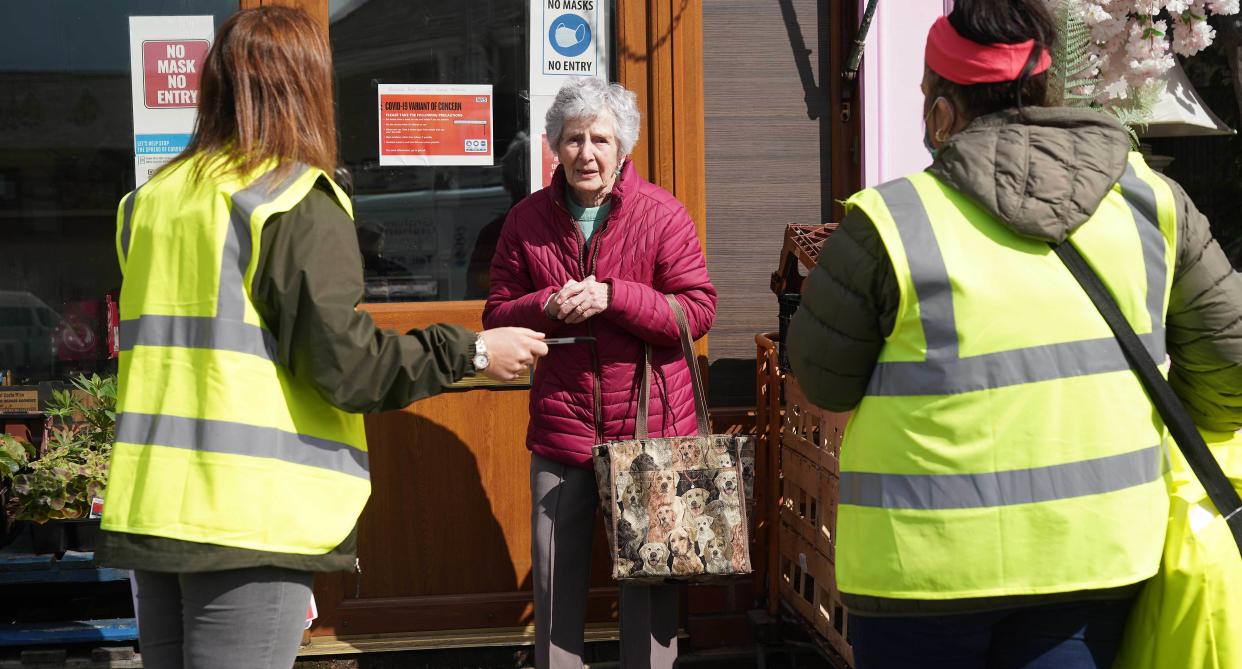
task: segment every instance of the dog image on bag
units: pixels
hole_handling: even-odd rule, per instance
[[[654,515],[655,510],[664,505],[674,505],[678,513],[679,518],[683,512],[681,500],[676,495],[679,476],[677,472],[670,470],[661,470],[649,475],[645,492],[646,499],[645,501],[649,515]]]
[[[681,514],[673,504],[663,504],[657,507],[653,521],[650,525],[647,535],[648,542],[665,542],[672,531],[681,525]],[[680,505],[680,500],[674,499]]]
[[[700,554],[706,555],[706,544],[717,537],[716,529],[717,523],[716,519],[708,515],[702,515],[697,517],[693,520],[693,524],[690,528],[692,532],[694,540],[699,549]]]
[[[721,528],[727,533],[740,523],[740,507],[733,506],[733,507],[728,506],[724,500],[716,499],[708,503],[706,513],[717,519]]]
[[[655,471],[661,469],[657,462],[649,453],[643,452],[638,455],[631,463],[629,468],[632,473],[641,473]]]
[[[740,498],[736,471],[725,470],[718,473],[714,478],[714,487],[718,493],[717,501],[722,502],[728,525],[732,528],[740,523]]]
[[[690,526],[697,518],[705,513],[709,494],[708,490],[701,488],[691,488],[682,493],[680,496],[684,510],[683,524]]]
[[[672,573],[678,575],[691,575],[703,573],[704,566],[697,553],[695,547],[691,541],[689,532],[684,528],[678,527],[669,534],[667,541],[672,558]]]
[[[664,543],[651,542],[643,545],[638,551],[642,559],[642,567],[638,573],[645,575],[670,575],[671,571],[668,562],[668,550]]]
[[[621,576],[628,576],[633,574],[635,570],[639,567],[640,563],[634,560],[623,558],[618,558],[616,565]]]
[[[684,438],[674,443],[672,468],[679,470],[686,470],[701,469],[704,465],[704,446],[698,438]]]
[[[642,450],[644,455],[648,455],[656,465],[655,469],[669,469],[672,465],[672,454],[668,448],[664,447],[662,443],[653,441],[651,442],[643,442]]]
[[[715,469],[727,468],[733,466],[734,459],[728,447],[728,443],[724,440],[716,439],[708,450],[706,458],[707,467]]]
[[[731,553],[730,558],[734,573],[744,573],[750,571],[746,541],[746,536],[745,528],[739,524],[731,528]]]
[[[729,448],[729,441],[722,439],[713,439],[707,454],[706,462],[709,468],[719,468],[731,466],[719,464],[723,458],[732,463],[733,458]]]
[[[706,572],[714,574],[721,574],[732,573],[732,565],[728,555],[728,547],[724,540],[719,537],[714,537],[707,542],[703,555],[706,565]]]
[[[641,539],[645,537],[649,531],[650,519],[646,507],[641,503],[634,505],[627,504],[621,515],[620,524],[628,525],[636,538]],[[620,547],[620,536],[618,536],[618,544]],[[638,543],[645,543],[645,541],[639,541]]]
[[[608,451],[613,463],[615,471],[624,471],[629,469],[634,461],[641,453],[641,443],[634,441],[615,443],[610,446]]]
[[[634,560],[638,560],[638,548],[643,544],[647,528],[644,525],[641,529],[636,527],[629,521],[623,518],[617,523],[617,535],[616,540],[620,557]]]
[[[616,490],[625,490],[629,485],[635,481],[634,475],[627,469],[616,471],[616,476],[612,483],[612,488]]]
[[[737,472],[730,470],[726,470],[718,472],[713,480],[715,488],[718,494],[718,498],[731,505],[736,505],[740,503],[738,492]]]
[[[654,500],[657,504],[662,503],[671,503],[672,498],[676,497],[678,483],[680,476],[678,472],[667,469],[656,471],[648,480],[649,503]]]
[[[620,503],[626,513],[638,507],[643,507],[643,513],[646,514],[646,504],[647,500],[641,482],[634,480],[623,488],[622,496]]]
[[[750,456],[745,455],[741,456],[740,460],[743,473],[744,490],[748,504],[753,503],[754,497],[753,484],[754,486],[755,459],[752,453]]]

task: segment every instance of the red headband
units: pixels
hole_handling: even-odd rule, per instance
[[[946,17],[942,16],[933,23],[928,35],[925,52],[925,64],[939,76],[959,85],[1016,81],[1021,75],[1035,45],[1034,38],[1015,44],[981,44],[962,37],[953,27]],[[1051,58],[1046,47],[1041,53],[1031,74],[1041,74],[1050,67]]]

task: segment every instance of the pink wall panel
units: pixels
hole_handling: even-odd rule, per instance
[[[952,7],[952,0],[899,0],[879,3],[867,40],[861,71],[863,98],[863,182],[868,187],[921,170],[930,163],[930,158],[923,146],[922,94],[919,87],[923,70],[923,54],[927,31],[936,18],[947,13]],[[867,2],[860,0],[860,15]]]

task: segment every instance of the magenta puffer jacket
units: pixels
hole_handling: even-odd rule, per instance
[[[693,435],[696,428],[690,373],[681,350],[677,323],[664,295],[673,294],[686,312],[692,337],[699,338],[708,332],[715,317],[716,291],[710,282],[695,227],[684,206],[665,190],[644,180],[628,160],[613,190],[611,211],[584,252],[581,230],[564,205],[566,181],[558,168],[551,186],[526,197],[508,213],[491,266],[490,294],[483,315],[484,327],[520,326],[543,332],[550,337],[592,335],[596,344],[555,345],[537,365],[532,386],[527,444],[534,453],[571,466],[589,468],[594,443],[633,438],[644,341],[653,345],[653,374],[649,424],[651,436]],[[543,305],[568,279],[581,280],[590,274],[611,285],[610,304],[604,312],[575,326],[546,317]]]

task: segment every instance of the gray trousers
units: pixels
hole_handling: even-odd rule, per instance
[[[532,497],[532,544],[536,666],[540,669],[575,669],[583,667],[584,631],[598,493],[594,472],[557,463],[537,455],[532,455],[530,482]],[[679,591],[677,586],[621,585],[620,593],[621,666],[625,669],[671,669],[677,656],[677,630]]]
[[[150,669],[289,669],[293,665],[300,643],[311,596],[313,573],[268,567],[181,574],[143,571],[135,571],[139,614],[140,650],[144,666]]]

